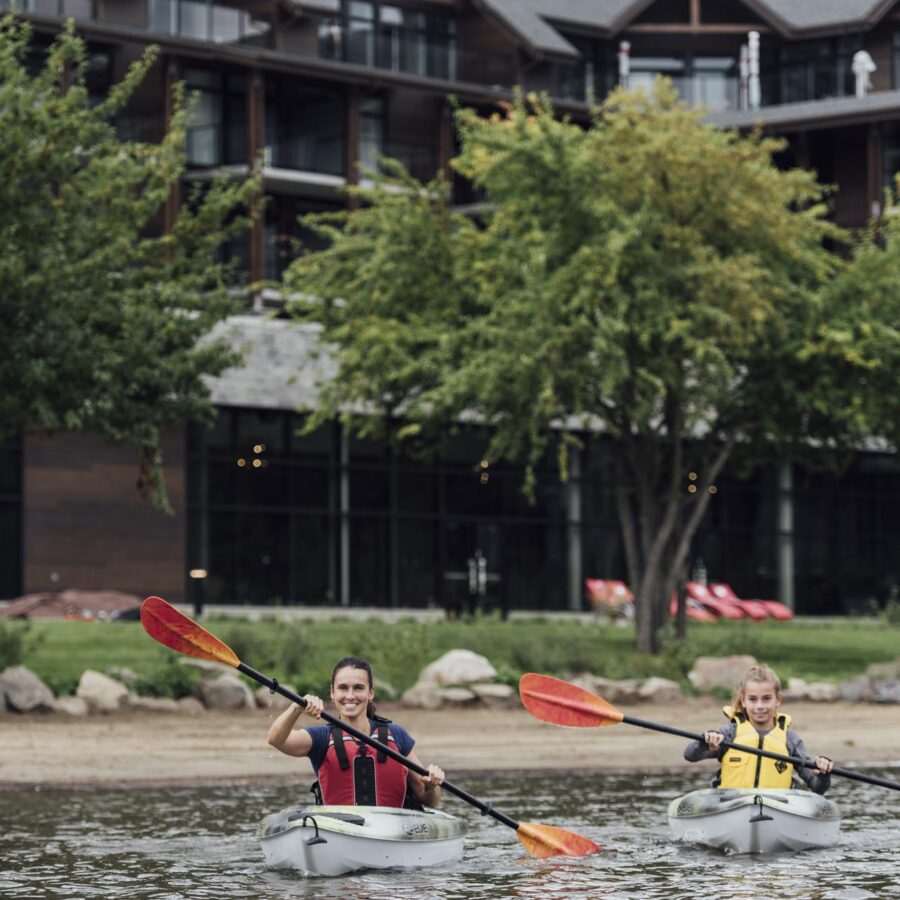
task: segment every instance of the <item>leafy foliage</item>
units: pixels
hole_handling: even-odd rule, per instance
[[[616,504],[637,612],[638,647],[657,651],[672,591],[686,564],[690,544],[710,501],[709,488],[729,460],[748,469],[779,458],[838,467],[870,434],[888,432],[897,422],[898,289],[900,278],[891,220],[883,246],[860,242],[850,265],[828,248],[850,244],[850,236],[824,220],[826,192],[809,171],[778,169],[772,158],[784,144],[755,134],[748,138],[702,124],[702,112],[686,109],[669,83],[660,80],[652,94],[613,92],[587,128],[556,118],[548,102],[531,96],[488,118],[466,109],[456,116],[462,147],[452,166],[480,189],[487,201],[481,226],[450,211],[443,178],[423,187],[402,174],[359,193],[362,205],[327,225],[330,249],[298,260],[287,272],[286,285],[304,297],[297,314],[322,322],[324,343],[338,364],[316,421],[339,413],[354,430],[420,442],[473,417],[492,427],[482,458],[523,460],[533,473],[548,448],[556,447],[563,476],[582,432],[602,432],[614,474]],[[861,279],[878,285],[871,299],[861,297]]]
[[[217,373],[238,360],[222,341],[201,339],[235,307],[228,290],[233,275],[218,258],[222,242],[246,229],[259,187],[253,180],[241,185],[218,183],[184,203],[168,230],[161,229],[163,209],[184,170],[184,142],[188,116],[181,90],[176,91],[169,129],[160,145],[120,141],[113,123],[157,57],[152,47],[98,105],[91,105],[85,81],[87,51],[70,24],[50,48],[43,69],[32,77],[26,64],[31,38],[28,26],[10,15],[0,19],[0,335],[0,436],[26,428],[52,431],[90,430],[113,442],[139,447],[145,488],[162,501],[165,490],[160,480],[159,432],[169,424],[206,416],[211,409],[202,376]]]
[[[20,665],[34,645],[34,640],[30,632],[30,626],[28,622],[20,622],[4,620],[0,620],[0,670],[10,666]]]

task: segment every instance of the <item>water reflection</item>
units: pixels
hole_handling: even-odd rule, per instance
[[[465,786],[518,820],[559,825],[583,834],[607,847],[603,854],[591,858],[535,860],[525,856],[512,831],[449,797],[444,809],[466,818],[470,828],[465,859],[442,868],[402,873],[380,872],[325,879],[265,870],[253,832],[262,815],[302,799],[305,788],[251,787],[127,791],[0,793],[0,897],[5,898],[223,898],[393,898],[411,900],[438,898],[640,898],[674,900],[709,894],[756,900],[767,897],[842,900],[900,898],[896,876],[900,863],[896,834],[900,819],[897,793],[837,778],[831,794],[845,814],[842,842],[827,850],[767,858],[722,856],[705,850],[675,845],[668,838],[664,811],[669,800],[699,786],[696,778],[606,776],[602,777],[466,779]],[[883,777],[896,779],[898,773],[882,772]]]

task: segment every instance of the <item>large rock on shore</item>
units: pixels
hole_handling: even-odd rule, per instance
[[[117,711],[129,705],[130,697],[127,687],[118,681],[97,671],[88,669],[83,672],[76,691],[76,695],[84,700],[91,712],[109,713]]]
[[[54,695],[44,682],[28,668],[19,665],[6,668],[0,675],[0,707],[7,706],[15,712],[49,712],[54,710]]]
[[[425,667],[420,674],[418,683],[429,683],[441,686],[448,685],[463,685],[482,682],[492,682],[497,676],[497,671],[485,657],[468,650],[454,649],[446,653],[437,660]]]
[[[247,685],[233,675],[224,674],[213,680],[200,682],[199,689],[200,698],[206,709],[233,710],[255,707],[256,703],[253,694]]]

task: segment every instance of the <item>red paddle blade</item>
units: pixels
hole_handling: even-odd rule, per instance
[[[583,856],[603,851],[601,846],[580,835],[557,827],[540,824],[520,823],[517,832],[520,841],[530,855],[540,859],[558,856]]]
[[[617,724],[623,720],[623,713],[601,698],[584,689],[565,681],[536,673],[527,673],[520,678],[519,693],[524,706],[535,717],[552,724],[567,727],[590,727]]]
[[[144,630],[153,638],[164,645],[182,654],[223,663],[236,668],[240,664],[240,660],[228,646],[208,632],[196,622],[159,597],[151,596],[144,601],[141,607],[141,620]]]

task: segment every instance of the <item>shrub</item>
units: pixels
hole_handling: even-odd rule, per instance
[[[138,675],[129,688],[135,693],[141,696],[176,699],[193,694],[198,675],[196,671],[187,666],[180,664],[176,655],[172,654],[166,654],[163,663],[157,668],[147,673]]]
[[[30,623],[26,621],[8,621],[0,620],[0,670],[10,666],[20,665],[34,645],[35,641],[30,635]]]

